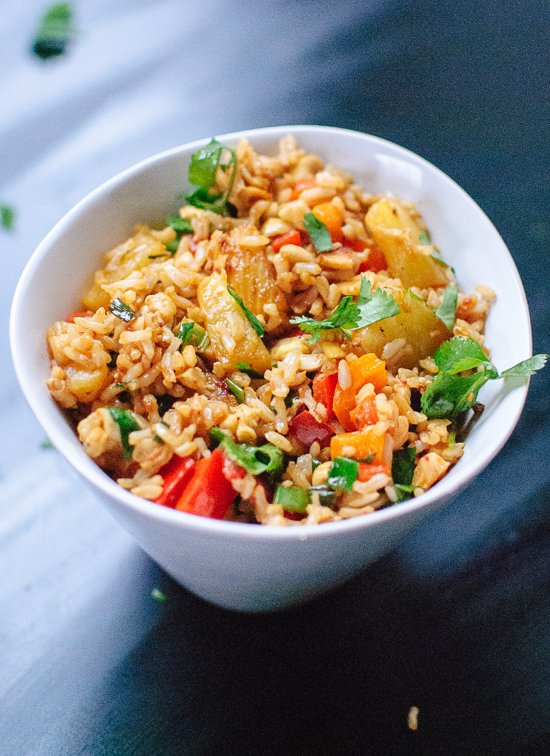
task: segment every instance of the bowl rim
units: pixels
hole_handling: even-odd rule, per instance
[[[148,157],[119,172],[88,193],[59,220],[41,241],[23,269],[13,297],[10,316],[10,342],[12,358],[19,383],[28,404],[56,448],[75,470],[110,500],[150,518],[171,526],[187,529],[217,538],[228,536],[242,540],[301,541],[355,533],[427,507],[435,502],[456,495],[492,461],[511,435],[520,417],[528,392],[529,380],[513,387],[516,394],[515,409],[492,445],[461,469],[450,483],[447,476],[419,497],[389,506],[368,515],[317,525],[306,525],[298,527],[261,527],[256,524],[216,520],[178,511],[139,497],[122,488],[95,464],[83,470],[75,448],[69,443],[64,430],[51,421],[24,368],[23,341],[18,338],[18,313],[25,304],[27,291],[31,287],[36,269],[73,220],[99,197],[129,180],[157,163],[192,152],[208,143],[210,136],[172,147]],[[357,130],[320,125],[288,124],[232,132],[215,137],[220,141],[232,143],[239,139],[264,136],[275,140],[291,132],[297,135],[315,132],[327,132],[351,136],[397,151],[406,160],[420,167],[424,172],[433,173],[463,196],[474,212],[480,213],[502,244],[502,254],[507,255],[522,305],[527,328],[527,357],[532,355],[532,332],[528,305],[522,281],[510,251],[491,220],[466,191],[444,172],[414,152],[391,141]]]

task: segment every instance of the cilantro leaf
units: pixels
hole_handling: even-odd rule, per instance
[[[245,469],[249,474],[256,475],[264,473],[277,473],[281,471],[283,466],[284,458],[283,452],[272,444],[267,444],[257,447],[245,444],[238,444],[230,437],[218,428],[212,428],[210,432],[213,439],[220,442],[219,447],[231,460]]]
[[[455,418],[475,404],[479,390],[490,380],[498,377],[498,372],[491,366],[467,376],[457,375],[446,372],[440,372],[427,387],[421,398],[421,410],[429,418]]]
[[[344,296],[333,312],[329,317],[319,321],[305,316],[298,316],[290,319],[290,323],[298,325],[301,330],[311,334],[310,344],[313,344],[319,340],[323,331],[340,328],[346,336],[350,336],[349,331],[355,327],[360,317],[360,313],[359,308],[351,296]]]
[[[305,229],[309,235],[316,249],[320,252],[325,252],[331,250],[333,243],[330,233],[326,224],[317,218],[312,212],[308,212],[303,217],[303,222]]]
[[[410,499],[412,494],[414,493],[414,487],[410,484],[395,484],[394,486],[397,496],[397,501],[400,502]]]
[[[359,296],[357,302],[360,313],[360,318],[356,325],[353,329],[365,327],[379,321],[400,313],[400,309],[393,297],[382,289],[378,288],[373,292],[371,288],[371,283],[362,275]]]
[[[188,234],[193,232],[192,226],[190,221],[179,216],[171,216],[166,219],[166,225],[171,226],[175,230],[178,235]]]
[[[239,305],[243,311],[248,321],[249,321],[257,335],[261,338],[265,332],[265,328],[256,316],[247,308],[242,299],[232,287],[228,283],[227,288],[228,292]]]
[[[129,323],[137,317],[137,315],[131,307],[124,302],[119,298],[115,297],[109,305],[109,309],[111,313],[125,322]]]
[[[407,485],[411,485],[415,466],[416,448],[412,446],[396,450],[393,455],[392,466],[392,478],[394,484]]]
[[[501,377],[526,377],[532,375],[545,366],[549,355],[543,354],[538,354],[521,362],[510,368],[509,368],[501,373]]]
[[[216,177],[217,169],[220,164],[221,157],[224,147],[213,137],[210,142],[192,155],[188,171],[188,177],[190,182],[195,185],[208,189],[216,182]]]
[[[451,332],[455,323],[458,296],[458,286],[454,283],[450,283],[443,292],[442,300],[440,306],[435,310],[435,314]]]
[[[453,337],[439,347],[434,356],[434,360],[440,371],[426,388],[421,398],[421,411],[430,418],[455,418],[475,404],[479,390],[490,380],[509,377],[523,377],[531,375],[546,365],[547,355],[536,355],[521,362],[500,374],[475,340],[464,337]],[[471,370],[477,370],[469,375],[458,375]]]
[[[440,371],[455,374],[479,367],[484,364],[491,364],[489,359],[484,353],[482,348],[477,342],[470,338],[459,336],[455,336],[442,344],[436,351],[434,355],[434,360]]]
[[[133,448],[129,443],[129,434],[134,431],[140,430],[140,427],[132,412],[115,407],[108,407],[107,409],[112,418],[117,424],[119,428],[120,435],[124,458],[129,461],[132,458]]]
[[[15,212],[13,208],[9,206],[5,205],[0,205],[0,225],[3,229],[8,230],[12,230],[14,226],[15,218]]]
[[[42,17],[34,37],[32,45],[32,51],[37,57],[44,59],[59,56],[65,53],[68,45],[74,36],[71,3],[59,3],[51,6]]]
[[[188,171],[188,180],[198,188],[186,196],[187,202],[194,206],[220,214],[236,215],[235,207],[227,202],[232,190],[236,174],[237,164],[237,158],[235,150],[220,143],[214,137],[207,145],[192,155]],[[225,194],[211,194],[209,190],[216,184],[217,168],[224,170],[231,169],[231,173]],[[230,154],[228,160],[222,163],[222,156],[227,150]]]

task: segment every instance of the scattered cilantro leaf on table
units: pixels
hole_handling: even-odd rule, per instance
[[[35,55],[43,60],[62,55],[66,52],[69,44],[75,36],[74,32],[71,3],[57,3],[49,7],[41,18],[32,43],[32,50]]]
[[[0,207],[0,225],[4,230],[10,231],[14,228],[15,218],[15,210],[10,206],[1,204]]]

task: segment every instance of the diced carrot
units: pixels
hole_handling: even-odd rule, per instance
[[[390,467],[388,464],[368,463],[359,463],[359,467],[358,480],[361,482],[366,482],[371,479],[374,475],[382,473],[388,475],[390,472]]]
[[[224,469],[227,459],[220,449],[216,449],[210,457],[201,459],[197,462],[191,478],[187,484],[176,505],[176,509],[197,515],[218,519],[223,519],[237,494],[224,473]]]
[[[343,240],[342,227],[344,218],[340,209],[330,202],[326,202],[315,206],[312,210],[313,215],[327,226],[333,242],[340,242]]]
[[[373,383],[376,392],[380,392],[385,386],[387,382],[387,374],[384,361],[380,360],[374,353],[368,353],[349,363],[351,378],[351,386],[344,390],[337,384],[335,391],[333,405],[333,409],[339,421],[345,430],[351,430],[356,427],[350,416],[351,411],[355,408],[356,404],[355,398],[358,391],[367,383]]]
[[[383,253],[374,245],[369,252],[369,254],[366,260],[362,262],[359,268],[359,272],[371,271],[376,273],[387,269],[387,262]]]
[[[327,420],[330,420],[334,415],[333,408],[333,400],[338,378],[337,373],[319,373],[314,377],[312,386],[313,390],[313,394],[315,401],[323,404],[327,410]]]
[[[155,501],[159,504],[174,508],[187,483],[191,477],[196,463],[195,460],[188,458],[182,458],[175,454],[159,471],[164,481],[162,491]]]
[[[356,428],[359,430],[366,426],[375,424],[378,420],[378,415],[374,397],[370,397],[350,412],[350,420],[354,423]]]
[[[282,246],[289,244],[293,244],[301,247],[301,238],[299,230],[293,230],[279,236],[274,237],[271,241],[271,244],[275,252],[278,252]]]
[[[307,189],[314,188],[316,185],[315,179],[312,177],[307,178],[303,179],[297,181],[291,194],[291,200],[295,200],[299,198],[301,192]]]
[[[353,457],[359,459],[375,454],[374,462],[384,463],[385,433],[375,426],[362,430],[333,436],[330,443],[331,455],[333,459],[340,456]]]
[[[71,313],[65,318],[65,322],[74,323],[74,319],[78,317],[87,317],[92,315],[92,312],[89,310],[76,310]]]
[[[355,251],[363,251],[367,247],[367,243],[363,240],[359,238],[351,239],[344,237],[343,240],[344,247],[348,247]]]

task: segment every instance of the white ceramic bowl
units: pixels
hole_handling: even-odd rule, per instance
[[[36,250],[23,273],[14,298],[11,320],[11,347],[18,378],[28,402],[54,445],[95,490],[100,500],[148,554],[182,585],[212,603],[237,610],[264,611],[296,604],[344,582],[391,549],[403,534],[461,491],[493,458],[513,431],[526,398],[527,384],[507,390],[498,381],[483,388],[482,399],[488,407],[468,440],[464,456],[443,480],[422,496],[367,516],[319,526],[274,528],[212,520],[168,509],[134,496],[114,483],[86,454],[44,385],[50,369],[44,334],[48,326],[76,307],[105,251],[127,238],[136,222],[158,223],[178,206],[176,196],[185,188],[189,156],[208,140],[200,140],[156,155],[124,171],[88,195],[53,228]],[[495,288],[498,298],[488,320],[487,339],[496,366],[505,368],[531,355],[531,333],[528,309],[520,278],[505,244],[487,217],[467,194],[447,176],[417,155],[379,138],[348,130],[313,126],[284,126],[224,135],[218,139],[230,145],[245,136],[258,151],[273,152],[279,139],[291,131],[306,149],[349,171],[362,186],[373,192],[392,192],[417,204],[445,258],[455,266],[462,289],[470,292],[478,282]]]

